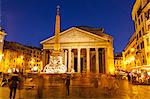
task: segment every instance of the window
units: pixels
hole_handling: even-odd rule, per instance
[[[135,21],[137,21],[136,15],[135,17]]]
[[[143,36],[142,35],[140,30],[139,33],[139,37]]]
[[[139,49],[139,45],[138,44],[137,49]]]
[[[144,35],[144,28],[142,26],[142,32]]]
[[[148,26],[148,30],[150,30],[150,23]]]
[[[138,33],[137,35],[137,41],[138,39]]]
[[[135,23],[135,31],[137,27],[137,23]]]
[[[140,26],[140,19],[138,19],[138,23]]]
[[[141,45],[141,49],[145,48],[144,47],[144,42],[142,41]]]
[[[139,17],[141,13],[142,11],[142,10],[141,6],[140,6],[137,12],[137,14]]]
[[[143,62],[144,64],[144,60],[143,58]]]
[[[148,19],[150,19],[150,8],[148,11]]]
[[[149,46],[150,44],[150,39],[149,38],[145,39],[147,40],[147,46]]]
[[[141,14],[141,23],[143,20],[143,16]]]
[[[147,21],[150,17],[150,8],[145,14],[145,17]]]
[[[143,59],[142,57],[143,61],[144,64],[145,62],[144,56],[143,55]]]

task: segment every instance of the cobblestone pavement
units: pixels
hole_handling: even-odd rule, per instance
[[[43,88],[43,98],[41,99],[150,99],[150,86],[148,85],[134,85],[130,84],[125,80],[120,80],[119,83],[119,89],[115,91],[110,91],[110,94],[109,91],[110,90],[104,91],[99,84],[98,88],[93,87],[93,85],[91,84],[85,84],[82,82],[77,81],[77,82],[72,83],[70,87],[70,94],[68,97],[66,94],[66,89],[64,85],[65,84],[60,84],[54,83],[56,84],[50,84],[50,85]],[[37,87],[30,89],[25,88],[22,90],[17,90],[17,94],[16,99],[37,99]],[[7,87],[0,87],[0,99],[9,99],[9,88]],[[80,83],[81,84],[76,84],[76,83]]]

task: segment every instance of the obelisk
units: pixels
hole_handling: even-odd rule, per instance
[[[54,73],[52,74],[57,73],[66,73],[67,69],[67,66],[63,65],[62,58],[63,58],[61,54],[62,53],[60,49],[60,6],[57,6],[56,20],[55,25],[55,30],[54,41],[55,39],[54,44],[54,49],[51,55],[50,54],[50,59],[48,64],[44,67],[43,71],[46,73]]]
[[[58,4],[57,9],[56,16],[55,29],[55,37],[54,50],[53,54],[59,55],[60,53],[60,40],[59,42],[60,36],[60,7]]]

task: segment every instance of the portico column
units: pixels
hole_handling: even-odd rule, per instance
[[[87,60],[86,58],[87,62],[86,60],[87,64],[87,73],[90,73],[90,48],[86,48],[86,52]]]
[[[99,55],[98,48],[95,48],[96,54],[96,73],[99,73]]]
[[[65,50],[65,63],[64,61],[66,67],[67,65],[67,50]]]
[[[78,48],[77,51],[78,49],[78,62],[77,60],[78,64],[77,70],[79,74],[81,72],[80,59],[80,50],[82,49]]]
[[[69,59],[68,62],[69,60],[68,65],[68,72],[72,71],[71,70],[71,48],[67,49],[69,50]]]

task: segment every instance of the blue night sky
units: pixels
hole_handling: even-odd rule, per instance
[[[55,22],[56,6],[59,4],[61,8],[61,30],[67,29],[73,26],[87,26],[104,28],[105,29],[105,33],[110,34],[114,39],[114,46],[115,52],[121,52],[124,48],[129,38],[133,33],[134,31],[134,27],[133,22],[131,16],[132,7],[134,3],[135,0],[1,0],[2,18],[1,17],[2,22],[1,24],[2,26],[5,30],[8,35],[6,36],[6,40],[11,41],[19,42],[19,43],[27,45],[38,46],[40,45],[40,41],[44,40],[54,35]]]

